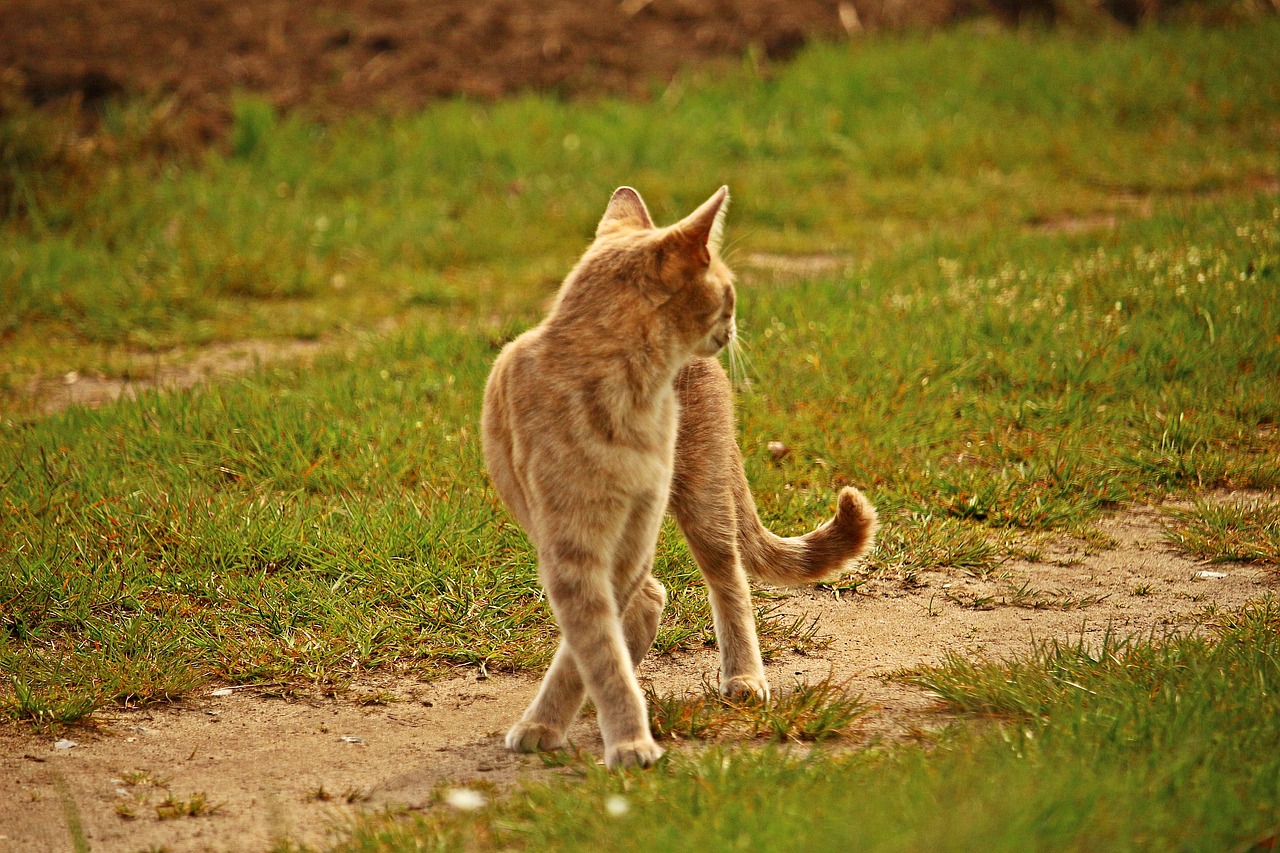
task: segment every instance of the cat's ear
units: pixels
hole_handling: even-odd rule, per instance
[[[723,226],[729,199],[729,191],[727,186],[722,186],[702,205],[672,228],[672,237],[686,246],[688,251],[702,264],[710,264],[710,250],[719,250],[723,237]]]
[[[652,229],[654,225],[646,206],[638,192],[632,188],[624,186],[616,189],[596,230],[597,236],[621,227]]]

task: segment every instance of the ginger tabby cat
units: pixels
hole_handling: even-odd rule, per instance
[[[723,693],[769,697],[746,576],[782,585],[818,581],[869,549],[878,520],[872,506],[856,488],[842,489],[835,518],[804,537],[779,538],[761,526],[736,444],[730,383],[715,356],[735,336],[733,275],[718,256],[728,193],[723,187],[684,220],[657,229],[637,191],[623,186],[613,194],[591,245],[565,280],[545,321],[507,345],[495,362],[485,390],[482,431],[488,469],[497,491],[538,550],[539,574],[563,638],[533,703],[506,736],[507,747],[517,751],[557,749],[587,696],[595,703],[609,767],[651,764],[663,754],[652,737],[635,669],[654,641],[666,593],[650,571],[663,513],[672,511],[707,582],[721,660]]]

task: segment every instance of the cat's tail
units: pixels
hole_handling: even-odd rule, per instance
[[[786,538],[777,536],[764,527],[759,518],[744,476],[736,479],[734,492],[738,527],[737,543],[742,564],[751,576],[767,583],[784,586],[791,586],[820,581],[837,574],[850,562],[866,554],[872,546],[878,525],[878,516],[871,502],[856,488],[846,487],[840,491],[835,516],[807,535]]]

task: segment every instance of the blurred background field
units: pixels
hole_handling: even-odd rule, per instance
[[[157,0],[10,0],[0,8],[0,69],[0,107],[78,100],[91,110],[115,98],[154,97],[178,115],[167,132],[206,138],[223,135],[233,119],[235,93],[253,92],[278,108],[331,116],[377,109],[404,113],[449,96],[488,98],[536,89],[564,96],[609,93],[647,94],[687,68],[747,56],[760,63],[785,62],[808,44],[864,35],[965,26],[1061,27],[1087,33],[1180,22],[1214,24],[1244,20],[1275,11],[1275,0],[791,0],[629,0],[592,4],[542,0],[509,3],[498,0],[438,0],[429,4],[402,0],[325,0],[309,3],[280,0],[248,4],[217,0],[180,4]]]
[[[1006,31],[968,7],[948,7],[953,28],[853,37],[839,29],[840,6],[707,5],[650,3],[634,11],[599,7],[613,24],[572,42],[590,55],[555,72],[585,85],[595,69],[618,68],[583,101],[506,61],[503,52],[522,30],[509,20],[455,60],[505,69],[511,77],[490,90],[470,89],[464,74],[447,74],[452,87],[437,92],[401,68],[349,87],[370,101],[355,103],[300,81],[334,78],[313,69],[308,27],[377,28],[284,3],[233,9],[209,2],[178,15],[166,4],[38,4],[37,10],[5,5],[5,98],[0,116],[0,200],[7,251],[0,257],[0,405],[20,411],[64,396],[57,380],[135,380],[162,375],[160,354],[189,359],[186,349],[248,338],[315,340],[338,329],[368,329],[417,307],[482,305],[502,312],[555,286],[610,187],[632,182],[668,217],[718,179],[734,186],[739,235],[754,255],[807,253],[833,269],[866,265],[904,247],[1011,225],[1042,233],[1087,231],[1150,212],[1160,199],[1275,191],[1273,20],[1248,4],[1150,6],[1142,20],[1229,18],[1227,25],[1123,28],[1100,6],[1079,26],[1052,33],[1034,24]],[[441,47],[442,35],[467,28],[434,20],[366,61]],[[794,50],[813,42],[794,65],[770,57],[766,35],[799,26]],[[551,12],[520,6],[531,34],[552,28],[579,6],[552,4]],[[235,78],[237,51],[258,56],[266,77]],[[465,20],[481,15],[517,17],[515,7],[470,4]],[[704,57],[686,43],[705,27],[736,34],[707,41]],[[224,43],[237,20],[244,33],[234,50]],[[424,4],[414,14],[443,14],[448,4]],[[1028,4],[1022,16],[1043,22],[1048,14]],[[146,39],[187,45],[175,55]],[[608,90],[628,92],[629,100],[601,99]]]

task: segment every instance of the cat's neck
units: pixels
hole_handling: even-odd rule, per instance
[[[543,326],[543,343],[557,353],[557,357],[564,358],[567,370],[585,382],[608,382],[625,388],[634,405],[641,406],[670,394],[676,376],[690,356],[658,329],[622,329],[584,318],[551,317]]]

